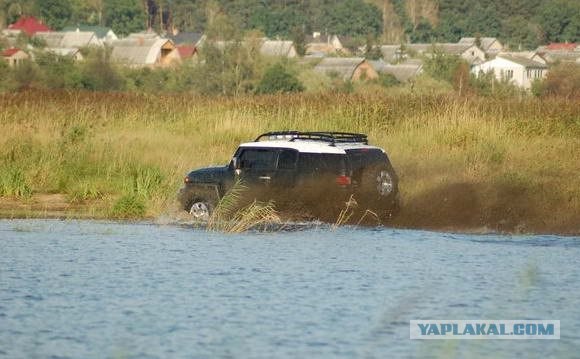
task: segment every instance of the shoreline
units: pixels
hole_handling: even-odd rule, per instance
[[[119,218],[107,214],[106,200],[97,201],[70,203],[65,194],[35,194],[28,198],[22,199],[11,197],[0,197],[0,220],[34,219],[61,220],[82,220],[115,221],[123,222],[142,221],[158,224],[182,224],[187,223],[187,219],[180,212],[166,213],[162,216],[146,215],[133,218]],[[498,223],[492,223],[479,226],[472,226],[459,223],[452,225],[414,225],[402,208],[403,216],[394,218],[392,222],[383,224],[387,227],[395,229],[478,235],[549,235],[573,237],[580,235],[580,227],[565,226],[559,231],[527,231],[520,228],[515,228],[511,230],[493,230],[493,226],[497,227]],[[376,227],[373,225],[358,224],[358,226],[367,227]]]

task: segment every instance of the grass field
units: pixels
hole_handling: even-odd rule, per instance
[[[67,201],[96,216],[111,218],[139,218],[159,216],[175,206],[175,194],[185,173],[195,167],[228,162],[238,143],[252,139],[263,131],[287,129],[367,132],[372,143],[385,148],[400,176],[403,208],[393,225],[418,228],[471,230],[486,229],[507,231],[580,233],[580,101],[562,99],[457,97],[453,95],[424,95],[344,94],[336,93],[227,98],[182,95],[162,96],[111,93],[30,91],[0,95],[0,197],[26,202],[38,194],[64,194]]]

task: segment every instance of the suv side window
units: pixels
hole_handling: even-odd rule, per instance
[[[277,151],[268,149],[246,149],[241,152],[240,158],[240,164],[243,169],[260,170],[274,170],[275,168],[277,156]]]
[[[298,152],[294,150],[282,150],[279,155],[278,162],[278,169],[283,170],[292,170],[296,168],[296,163],[298,156]]]
[[[326,175],[330,174],[335,175],[345,171],[345,156],[340,154],[325,154],[305,153],[301,153],[299,161],[299,172],[308,175]]]

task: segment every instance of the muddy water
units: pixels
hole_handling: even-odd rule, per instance
[[[224,235],[181,226],[81,221],[10,220],[0,221],[0,358],[168,358],[354,358],[422,357],[445,358],[536,358],[577,358],[580,340],[580,237],[464,235],[399,230],[342,228],[334,232],[325,227],[296,228],[285,232]],[[409,341],[409,319],[561,319],[561,340]]]

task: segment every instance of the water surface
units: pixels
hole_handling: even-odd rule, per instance
[[[4,220],[0,224],[0,357],[13,358],[346,358],[430,357],[435,358],[545,358],[579,358],[580,348],[580,237],[464,235],[399,230],[343,228],[333,232],[324,227],[286,232],[225,235],[179,226],[81,221],[27,220]],[[409,320],[413,319],[561,319],[561,340],[409,341]]]

